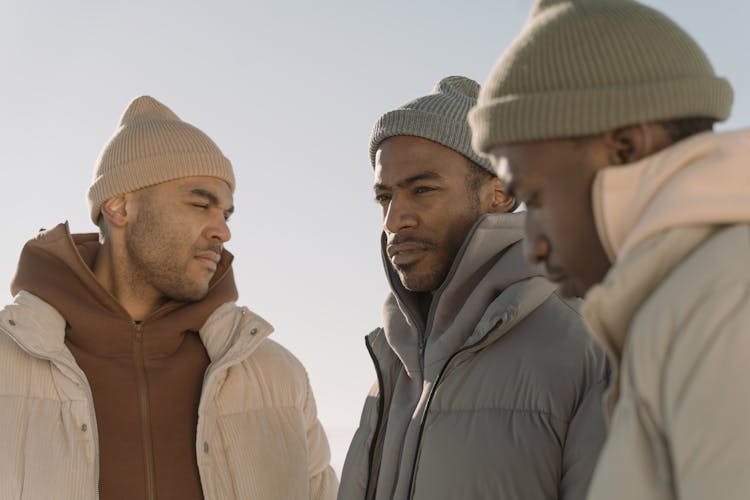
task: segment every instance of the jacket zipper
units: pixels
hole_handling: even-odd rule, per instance
[[[154,463],[153,456],[153,446],[151,430],[151,422],[150,407],[148,399],[148,390],[146,376],[145,363],[143,349],[143,328],[141,322],[134,322],[135,328],[133,346],[133,351],[137,390],[140,406],[145,471],[146,497],[149,500],[156,500]]]
[[[383,421],[384,405],[384,384],[381,367],[366,336],[365,341],[366,347],[374,364],[378,383],[378,416],[372,441],[370,445],[368,466],[369,470],[365,492],[367,498],[371,499],[375,497],[377,478],[374,478],[374,462],[378,447],[381,422]],[[372,492],[370,493],[371,484],[376,485],[372,487]]]
[[[419,362],[420,372],[422,376],[422,380],[424,381],[424,355],[426,343],[426,340],[424,336],[421,336],[419,340],[418,350],[418,354]]]
[[[72,366],[66,363],[43,354],[31,350],[15,338],[11,333],[0,327],[0,331],[12,339],[19,347],[22,350],[30,356],[37,359],[45,360],[55,365],[61,365],[66,367],[71,370],[75,374],[86,393],[87,397],[90,418],[89,427],[92,432],[95,456],[94,458],[95,474],[95,489],[96,499],[100,498],[99,482],[100,478],[99,448],[98,441],[98,430],[93,401],[93,394],[87,380],[80,369],[76,364]]]
[[[436,391],[447,369],[456,357],[481,345],[487,340],[487,335],[477,342],[458,351],[448,358],[448,359],[441,369],[436,380],[431,389],[426,402],[424,411],[420,420],[420,425],[417,440],[417,451],[415,455],[411,474],[409,490],[409,499],[413,499],[415,486],[415,481],[418,463],[421,455],[421,442],[429,409],[434,397]],[[488,331],[494,330],[503,321],[489,329]]]

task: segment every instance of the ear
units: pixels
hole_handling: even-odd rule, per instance
[[[128,219],[127,202],[126,197],[123,195],[108,199],[101,205],[101,215],[107,222],[110,227],[124,227],[127,223]]]
[[[506,213],[511,211],[516,207],[517,203],[515,198],[507,194],[505,191],[503,183],[497,177],[493,177],[489,184],[492,190],[492,194],[491,203],[489,209],[489,213]]]
[[[605,145],[608,152],[608,158],[610,165],[621,165],[636,162],[652,154],[669,145],[671,141],[665,128],[661,124],[652,123],[650,124],[638,124],[613,130],[604,134]]]

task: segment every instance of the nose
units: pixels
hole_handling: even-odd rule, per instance
[[[551,247],[549,240],[544,235],[533,223],[531,214],[528,214],[525,223],[524,251],[527,261],[534,265],[546,262],[549,258]]]
[[[539,237],[532,239],[528,237],[524,240],[524,250],[527,261],[534,265],[546,262],[549,256],[550,250],[550,245],[547,239],[543,237]]]
[[[215,240],[222,244],[225,243],[231,239],[231,232],[228,225],[227,221],[222,213],[208,228],[208,232],[207,237],[212,240]]]
[[[383,223],[384,230],[388,233],[395,234],[416,226],[418,221],[415,212],[401,198],[394,195],[384,210]]]

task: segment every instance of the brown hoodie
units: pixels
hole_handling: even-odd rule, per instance
[[[231,269],[232,255],[225,251],[205,299],[192,303],[168,302],[146,320],[137,324],[114,298],[97,281],[92,270],[100,246],[97,234],[71,235],[66,224],[61,224],[50,230],[42,232],[24,246],[11,288],[13,295],[24,289],[49,303],[66,319],[66,344],[86,376],[92,390],[100,443],[100,498],[167,498],[196,499],[203,498],[196,458],[195,441],[198,408],[204,373],[210,360],[197,332],[211,313],[221,304],[236,300],[237,294]]]

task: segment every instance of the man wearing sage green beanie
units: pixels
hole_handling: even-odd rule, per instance
[[[231,254],[223,247],[230,237],[227,220],[233,211],[234,173],[231,165],[208,135],[178,118],[171,110],[151,97],[141,96],[128,105],[112,137],[101,153],[88,194],[91,220],[100,227],[100,234],[71,234],[66,223],[40,233],[25,245],[11,288],[15,302],[0,311],[0,498],[117,499],[334,499],[338,482],[329,464],[329,451],[304,368],[287,350],[267,338],[273,327],[246,308],[237,306]]]
[[[600,400],[608,377],[605,355],[587,334],[574,302],[561,300],[554,286],[523,260],[522,241],[523,214],[510,213],[516,203],[490,171],[490,163],[472,151],[466,113],[475,104],[480,85],[466,78],[452,75],[439,81],[433,91],[379,117],[370,140],[370,159],[375,176],[374,195],[382,210],[383,230],[381,241],[383,263],[391,291],[383,309],[383,325],[365,338],[379,382],[365,402],[361,422],[345,458],[339,500],[404,499],[580,499],[585,494],[605,432]]]
[[[713,123],[728,118],[733,98],[729,82],[717,76],[704,52],[688,34],[662,13],[630,0],[541,0],[535,5],[523,31],[496,64],[470,116],[475,149],[490,159],[507,188],[527,204],[527,258],[543,266],[565,295],[585,296],[583,312],[593,336],[605,347],[616,369],[605,401],[610,422],[609,434],[588,493],[590,499],[746,499],[750,490],[750,428],[746,422],[750,407],[750,265],[750,130],[713,133]]]

